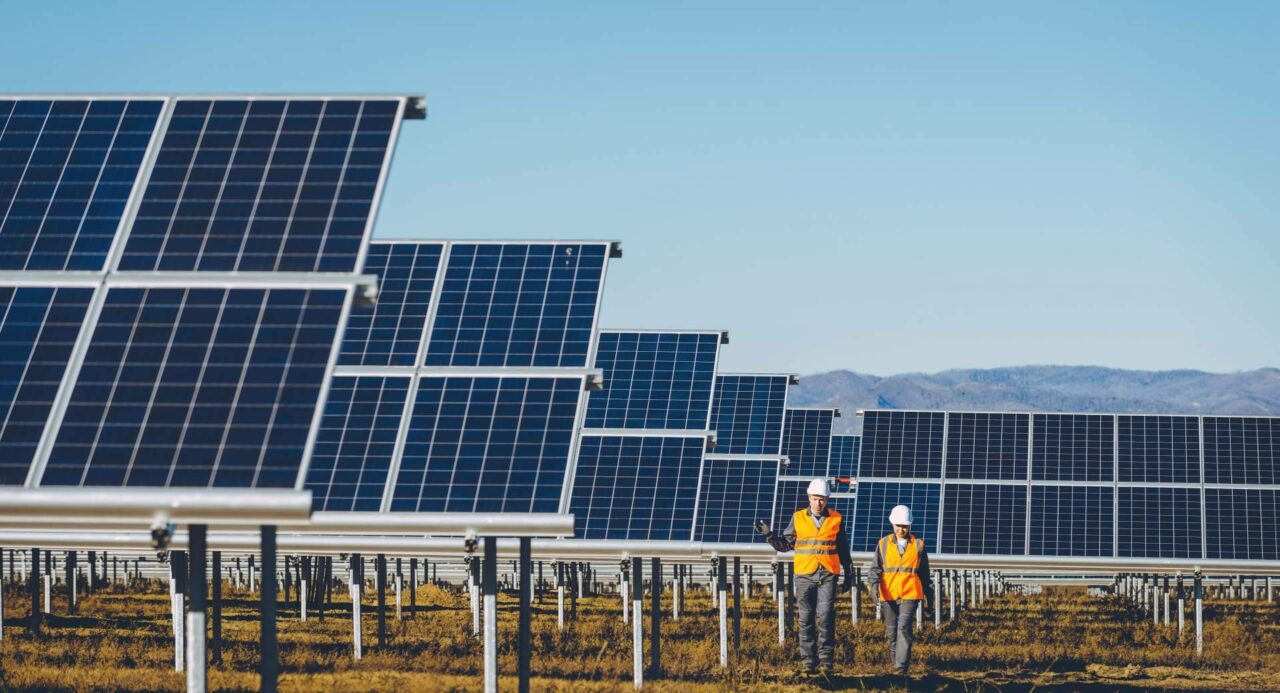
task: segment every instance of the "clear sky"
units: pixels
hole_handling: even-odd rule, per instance
[[[808,373],[837,367],[876,373],[1047,363],[1230,371],[1280,365],[1280,146],[1280,3],[911,3],[591,3],[103,3],[4,2],[0,40],[0,89],[19,92],[95,91],[392,92],[426,94],[430,118],[404,127],[376,231],[380,238],[621,238],[627,255],[611,266],[603,316],[607,327],[730,329],[722,369]]]

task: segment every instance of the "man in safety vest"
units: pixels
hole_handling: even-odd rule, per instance
[[[894,532],[881,538],[877,544],[869,574],[870,591],[873,599],[879,599],[886,627],[890,658],[895,674],[905,674],[909,665],[915,615],[923,603],[933,603],[933,590],[925,544],[911,533],[912,515],[910,508],[900,504],[891,510],[889,518]]]
[[[830,494],[829,483],[824,479],[814,479],[807,487],[809,505],[794,512],[788,527],[780,534],[773,532],[761,521],[755,526],[778,552],[794,551],[793,558],[799,625],[799,649],[807,674],[816,674],[820,663],[825,673],[833,667],[835,640],[835,609],[837,582],[842,572],[845,576],[840,592],[846,592],[852,587],[851,555],[842,515],[827,507]]]

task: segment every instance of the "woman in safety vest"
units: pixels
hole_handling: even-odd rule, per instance
[[[891,510],[889,518],[894,532],[881,538],[877,544],[869,577],[871,597],[878,600],[885,620],[890,659],[895,673],[905,675],[909,664],[915,614],[923,603],[933,603],[933,591],[927,555],[923,541],[911,534],[912,515],[909,507],[900,504]]]

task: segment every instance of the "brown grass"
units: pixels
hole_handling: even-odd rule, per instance
[[[1197,659],[1191,629],[1179,640],[1175,627],[1153,626],[1139,611],[1120,601],[1060,589],[1036,597],[1000,596],[936,630],[929,624],[917,636],[911,689],[935,691],[1122,690],[1280,690],[1280,611],[1274,603],[1212,602],[1206,606],[1205,655]],[[419,590],[417,618],[395,622],[393,604],[388,613],[389,646],[376,647],[376,621],[368,594],[364,623],[366,655],[358,664],[350,658],[350,604],[342,601],[320,621],[313,607],[308,622],[299,622],[295,605],[281,603],[279,628],[285,691],[471,691],[480,688],[481,644],[473,635],[466,594],[426,586]],[[5,638],[0,644],[0,690],[182,690],[184,678],[173,671],[167,588],[156,582],[142,589],[104,591],[83,600],[78,615],[67,617],[65,596],[55,598],[54,616],[45,618],[45,637],[34,641],[25,627],[27,595],[11,587],[5,594]],[[683,618],[672,621],[668,593],[662,626],[663,677],[645,684],[653,691],[808,691],[820,688],[796,674],[794,638],[783,649],[777,646],[774,602],[761,596],[744,603],[743,645],[727,671],[719,669],[717,621],[704,591],[689,593]],[[535,605],[533,649],[534,691],[631,691],[631,628],[621,622],[617,597],[579,600],[577,617],[562,633],[556,630],[554,597]],[[883,626],[872,618],[851,626],[848,601],[843,600],[838,621],[837,677],[823,687],[863,690],[902,689],[887,673]],[[228,588],[224,591],[224,663],[210,670],[210,687],[219,690],[256,690],[258,626],[254,596]],[[516,614],[514,597],[503,594],[499,615],[499,664],[505,689],[515,690]]]

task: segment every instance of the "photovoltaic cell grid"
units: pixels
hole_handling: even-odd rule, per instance
[[[74,343],[81,331],[87,309],[93,294],[92,288],[0,287],[0,485],[22,485],[25,481],[70,357]]]
[[[866,411],[864,417],[859,472],[862,477],[881,478],[910,478],[941,479],[942,465],[945,414],[940,412],[882,411]]]
[[[1023,485],[973,484],[956,484],[948,483],[944,489],[942,534],[941,549],[947,553],[1012,555],[1025,553],[1027,499],[1027,487]]]
[[[1127,557],[1201,558],[1201,506],[1200,489],[1171,487],[1120,487],[1118,503],[1118,556]]]
[[[1205,483],[1258,484],[1280,484],[1280,418],[1242,417],[1207,417],[1203,417],[1203,434]]]
[[[1113,552],[1113,538],[1112,517],[1114,513],[1113,489],[1108,487],[1083,486],[1033,485],[1031,491],[1029,548],[1031,555],[1060,556],[1111,556]]]
[[[0,100],[0,270],[81,270],[102,271],[164,102],[160,100]]]
[[[1206,559],[1280,560],[1280,491],[1272,489],[1227,489],[1209,488],[1205,490],[1206,536]]]
[[[953,479],[994,480],[1015,480],[1027,478],[1029,434],[1029,414],[952,412],[948,415],[946,439],[946,478]]]
[[[1033,418],[1032,453],[1032,478],[1038,481],[1115,481],[1114,417],[1110,415],[1064,414],[1035,414]]]
[[[338,361],[339,365],[374,366],[416,366],[432,294],[444,245],[439,243],[370,243],[362,272],[378,276],[378,297],[373,305],[356,302],[350,312]]]
[[[399,100],[317,99],[183,99],[177,100],[118,269],[129,271],[249,271],[354,272],[398,118]]]
[[[759,539],[752,528],[755,521],[769,521],[772,514],[779,462],[777,458],[756,460],[738,459],[733,460],[707,459],[703,465],[695,541],[713,542],[753,543]]]
[[[790,380],[788,376],[720,375],[715,377],[715,392],[712,404],[712,428],[717,434],[716,454],[729,454],[779,455],[780,451],[787,388]]]
[[[1123,416],[1119,417],[1117,454],[1119,481],[1126,482],[1200,483],[1199,419],[1193,416]]]
[[[450,246],[436,317],[432,326],[426,360],[427,366],[586,367],[608,248],[606,244],[454,244]]]
[[[390,510],[413,512],[557,512],[567,470],[582,379],[578,377],[449,377],[420,377]]]
[[[306,488],[312,492],[313,509],[317,511],[380,511],[392,463],[400,426],[412,379],[408,377],[364,377],[333,377],[307,475]]]
[[[860,443],[860,437],[853,435],[832,435],[831,442],[829,472],[831,476],[839,478],[856,478],[858,473],[858,463]]]
[[[180,288],[112,288],[108,292],[43,476],[42,485],[230,487],[294,487],[348,290]]]
[[[783,468],[783,475],[793,477],[824,477],[828,475],[831,446],[831,433],[836,409],[787,409],[783,436],[782,453],[789,458],[789,464]]]
[[[807,481],[779,480],[775,494],[773,522],[769,525],[772,530],[780,533],[784,531],[797,511],[808,507]],[[833,502],[832,506],[838,511],[843,511],[843,507],[837,507]]]
[[[721,333],[601,332],[594,365],[604,372],[605,390],[592,392],[588,398],[586,428],[708,430],[717,356]]]
[[[936,533],[938,522],[941,492],[941,485],[937,483],[868,482],[859,484],[856,505],[851,518],[851,551],[873,551],[878,540],[893,531],[888,519],[891,509],[898,504],[910,506],[913,516],[912,534],[926,542],[926,551],[936,551]]]
[[[581,442],[569,511],[575,515],[575,537],[590,539],[661,540],[691,540],[693,535],[695,498],[698,492],[703,449],[706,443],[704,437],[612,436],[584,435]]]

